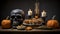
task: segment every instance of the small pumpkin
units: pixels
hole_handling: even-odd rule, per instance
[[[8,20],[9,15],[6,19],[2,20],[1,24],[2,28],[11,28],[11,20]]]
[[[28,30],[26,31],[32,30],[32,27],[26,27],[25,30]]]
[[[25,22],[23,23],[29,24],[29,20],[27,19],[23,21]]]
[[[33,24],[36,20],[34,17],[32,20],[32,22]]]
[[[35,16],[36,19],[38,19],[38,16]]]
[[[32,23],[32,21],[33,20],[29,19],[29,23]]]
[[[54,16],[55,17],[54,15],[52,19],[47,21],[47,27],[54,28],[58,28],[59,26],[59,22],[56,20],[54,20]]]

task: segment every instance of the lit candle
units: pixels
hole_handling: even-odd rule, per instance
[[[44,9],[42,13],[41,11],[41,17],[46,17],[46,13]]]
[[[29,9],[28,14],[29,16],[32,15],[32,11],[33,10]]]

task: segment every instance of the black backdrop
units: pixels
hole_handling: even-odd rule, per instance
[[[30,7],[32,10],[34,12],[34,8],[35,8],[35,2],[36,0],[2,0],[2,1],[0,1],[0,23],[2,19],[4,19],[7,16],[9,15],[10,16],[10,13],[13,9],[21,9],[24,10],[26,16],[25,18],[27,18],[27,12]],[[58,21],[60,21],[60,16],[59,15],[60,15],[60,13],[59,13],[60,9],[59,9],[59,1],[58,0],[39,0],[40,5],[39,5],[39,9],[41,14],[41,11],[45,8],[46,12],[47,12],[47,17],[46,20],[51,19],[51,18],[53,15],[56,15],[56,18]],[[34,13],[33,14],[34,14]]]

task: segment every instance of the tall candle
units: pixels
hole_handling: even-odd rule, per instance
[[[30,9],[29,8],[28,15],[32,15],[32,10]]]

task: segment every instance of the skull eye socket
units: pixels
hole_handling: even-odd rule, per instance
[[[16,18],[14,17],[16,16],[11,16],[12,19]]]
[[[21,19],[22,17],[21,16],[17,16],[17,19]]]

